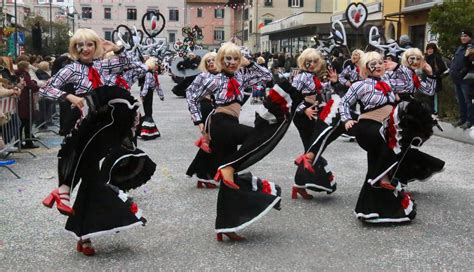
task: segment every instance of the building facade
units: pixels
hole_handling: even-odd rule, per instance
[[[188,26],[192,27],[196,25],[202,29],[203,33],[203,37],[202,41],[197,41],[206,48],[211,49],[218,48],[220,44],[231,39],[234,32],[234,9],[229,7],[226,0],[186,0],[187,16],[188,21],[186,22]]]
[[[28,17],[32,17],[41,16],[47,21],[51,18],[54,22],[61,21],[66,21],[67,17],[68,7],[72,7],[73,3],[73,0],[51,0],[51,6],[49,0],[3,0],[2,12],[4,13],[4,19],[3,24],[7,26],[14,25],[15,21],[15,2],[16,4],[16,14],[19,28],[25,26],[25,21]]]
[[[114,29],[120,24],[124,24],[130,27],[135,26],[140,30],[142,17],[147,11],[152,10],[158,11],[164,15],[166,21],[166,25],[162,33],[157,36],[172,44],[178,39],[182,39],[181,29],[185,24],[187,14],[185,8],[186,4],[185,0],[162,0],[158,1],[154,0],[76,0],[73,5],[78,16],[76,27],[81,28],[89,28],[95,31],[104,39],[111,40],[111,36]]]

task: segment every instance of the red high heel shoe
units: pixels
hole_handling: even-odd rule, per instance
[[[293,185],[292,190],[292,199],[296,199],[299,197],[296,195],[300,194],[304,199],[310,200],[308,199],[313,199],[313,196],[307,193],[306,189],[302,188],[294,187]]]
[[[85,242],[81,240],[79,240],[76,247],[77,251],[82,253],[87,256],[91,256],[95,255],[95,250],[92,246],[84,247],[83,244],[86,243],[90,243],[90,241],[87,241]]]
[[[245,237],[238,235],[234,232],[230,232],[226,233],[217,233],[216,237],[217,239],[217,241],[222,242],[223,240],[223,235],[227,236],[230,240],[235,241],[241,241],[246,239]]]
[[[314,173],[314,169],[312,165],[312,160],[309,159],[306,155],[307,154],[303,154],[296,158],[297,159],[293,162],[297,165],[301,165],[299,164],[303,163],[305,169],[311,173]]]
[[[213,189],[217,188],[217,185],[207,182],[199,181],[197,181],[197,188],[202,188]]]
[[[225,179],[220,169],[219,168],[214,178],[214,180],[218,181],[222,181],[225,185],[232,189],[238,190],[240,188],[236,183],[235,185],[234,181],[228,180]]]
[[[195,145],[201,149],[205,152],[207,153],[211,153],[212,151],[204,136],[201,136],[195,143]]]
[[[69,195],[69,193],[59,193],[59,189],[55,189],[42,201],[43,205],[51,209],[55,202],[57,207],[57,208],[60,213],[64,215],[69,216],[74,215],[74,210],[70,207],[66,205],[61,201],[64,200],[70,200]]]

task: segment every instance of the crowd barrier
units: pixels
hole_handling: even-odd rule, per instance
[[[0,133],[1,137],[0,142],[0,154],[5,154],[4,158],[0,158],[0,167],[5,168],[18,178],[20,178],[18,174],[9,167],[17,162],[13,160],[6,160],[6,157],[13,152],[21,151],[20,136],[20,122],[17,111],[18,107],[18,98],[14,97],[4,97],[0,99]]]

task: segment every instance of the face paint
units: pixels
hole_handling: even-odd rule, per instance
[[[212,64],[216,63],[215,62],[214,58],[210,58],[206,60],[206,65],[209,66]]]
[[[367,63],[367,69],[368,69],[370,73],[372,73],[378,69],[376,68],[382,68],[384,63],[383,60],[373,60]]]
[[[224,64],[226,68],[227,66],[227,68],[233,65],[237,65],[239,63],[240,57],[236,57],[227,55],[224,58]]]
[[[407,59],[408,64],[411,66],[416,65],[421,61],[421,57],[415,56],[409,56]]]
[[[307,70],[315,70],[315,69],[317,66],[319,62],[319,60],[317,59],[313,59],[311,60],[306,60],[305,62],[305,66]]]
[[[81,54],[86,48],[90,48],[95,50],[95,42],[91,41],[78,41],[76,44],[76,49],[79,54]]]

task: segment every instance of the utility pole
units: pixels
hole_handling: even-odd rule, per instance
[[[49,11],[50,15],[49,13],[50,17],[49,28],[50,41],[51,41],[52,41],[52,36],[53,38],[52,33],[52,0],[49,0],[49,9],[50,13]],[[50,43],[51,46],[51,42]]]
[[[15,26],[14,41],[14,47],[15,47],[14,51],[14,55],[15,59],[16,59],[18,55],[17,48],[17,26],[18,22],[17,9],[17,1],[15,0],[14,3],[15,22]]]

